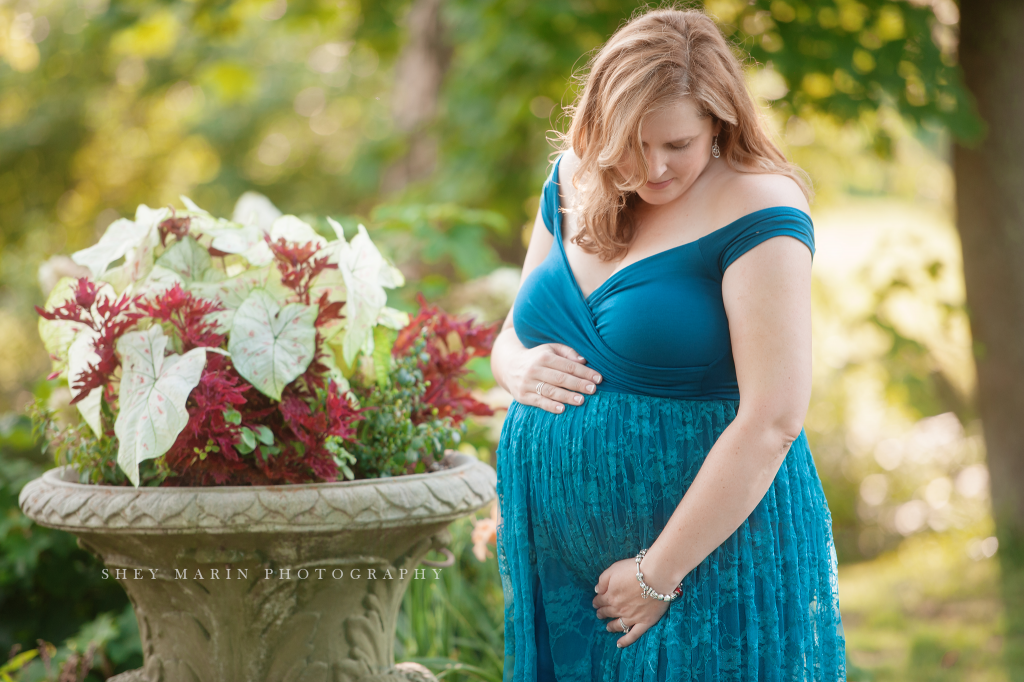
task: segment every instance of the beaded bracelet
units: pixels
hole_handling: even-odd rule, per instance
[[[647,548],[643,548],[636,556],[637,571],[636,576],[642,587],[642,598],[646,599],[649,597],[663,601],[670,602],[682,595],[682,582],[676,587],[671,594],[662,594],[657,592],[643,581],[643,574],[640,569],[640,564],[646,553]]]

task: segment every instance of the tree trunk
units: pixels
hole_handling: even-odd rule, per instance
[[[442,82],[450,61],[451,49],[444,42],[444,29],[441,17],[442,0],[414,0],[407,16],[408,39],[396,63],[396,74],[392,102],[392,115],[397,129],[406,134],[408,148],[406,154],[388,168],[382,181],[382,190],[386,193],[396,193],[411,182],[428,176],[435,169],[437,156],[437,139],[426,130],[435,116]]]
[[[957,198],[957,225],[962,242],[967,299],[977,364],[979,408],[983,421],[1007,613],[1007,661],[1012,668],[1011,679],[1024,679],[1024,543],[1024,68],[1024,39],[1024,4],[1018,0],[978,0],[964,5],[960,22],[960,59],[968,87],[974,95],[988,130],[981,143],[971,149],[957,143],[953,151]]]

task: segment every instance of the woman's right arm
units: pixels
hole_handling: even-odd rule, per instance
[[[574,349],[560,343],[546,343],[527,349],[516,336],[513,323],[513,310],[510,310],[492,347],[491,366],[496,382],[522,404],[536,406],[553,413],[564,412],[564,404],[580,405],[584,399],[583,394],[593,394],[601,378],[597,372],[586,367],[585,360]],[[542,213],[538,210],[523,267],[520,285],[547,256],[554,242],[553,236],[544,224]],[[538,382],[543,382],[541,395],[536,392]]]

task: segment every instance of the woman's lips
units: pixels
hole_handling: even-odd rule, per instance
[[[665,188],[671,183],[673,179],[670,179],[663,182],[658,183],[648,182],[646,185],[647,188],[655,190],[659,190]]]

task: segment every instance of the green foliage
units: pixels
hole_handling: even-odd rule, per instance
[[[443,6],[454,50],[442,93],[441,110],[445,113],[431,127],[439,139],[443,162],[430,178],[406,191],[408,199],[452,202],[501,212],[512,226],[532,225],[539,191],[548,169],[546,161],[552,150],[545,131],[560,124],[558,104],[569,104],[574,97],[567,87],[575,67],[583,67],[587,53],[601,44],[628,16],[637,3],[612,0],[584,3],[567,0],[524,2],[517,0],[452,0]],[[493,244],[505,260],[521,263],[524,246],[515,231],[490,235]]]
[[[841,120],[854,120],[885,105],[893,108],[909,121],[946,126],[957,137],[977,139],[982,128],[956,62],[956,24],[958,17],[956,6],[876,0],[840,0],[820,2],[805,0],[759,0],[751,4],[711,0],[706,4],[726,21],[725,30],[736,39],[757,63],[769,66],[782,77],[786,93],[774,98],[776,107],[784,102],[795,115],[805,110],[823,111]],[[881,135],[877,150],[888,156],[890,140]]]
[[[346,480],[354,480],[356,476],[352,468],[357,461],[354,455],[344,448],[345,443],[343,439],[335,436],[329,436],[325,442],[325,448],[331,453],[336,464]]]
[[[385,233],[384,240],[388,239],[388,231],[397,250],[395,257],[406,261],[416,254],[426,265],[437,266],[450,263],[456,278],[462,280],[486,275],[500,265],[500,257],[489,241],[509,235],[508,222],[502,214],[492,211],[468,209],[455,204],[407,205],[382,205],[373,209],[371,217]]]
[[[50,642],[61,642],[77,633],[82,626],[106,612],[128,613],[134,626],[134,619],[128,599],[120,585],[112,580],[103,580],[100,562],[90,553],[78,547],[74,535],[35,524],[21,513],[18,506],[18,496],[23,486],[43,472],[43,467],[25,458],[8,456],[0,448],[0,615],[0,661],[6,661],[12,647],[17,643],[25,650],[32,648],[40,638]],[[127,660],[127,654],[114,660],[115,664]],[[29,666],[42,665],[37,658]],[[136,663],[141,666],[141,651]]]
[[[21,669],[30,662],[32,658],[39,654],[39,650],[31,650],[29,651],[20,653],[10,658],[7,662],[0,666],[0,681],[5,682],[12,682],[13,678],[10,676]]]
[[[81,626],[75,634],[58,646],[40,639],[37,648],[21,652],[7,661],[17,682],[56,682],[60,680],[81,680],[106,679],[112,675],[141,667],[143,662],[142,650],[136,617],[130,604],[126,604],[121,610],[103,613]]]
[[[503,598],[496,558],[492,556],[482,563],[473,555],[471,537],[473,526],[473,518],[462,518],[450,526],[452,538],[449,548],[456,557],[455,566],[439,570],[440,578],[435,580],[433,570],[427,568],[427,580],[412,580],[404,599],[397,623],[396,634],[396,660],[411,660],[425,665],[441,678],[461,682],[465,680],[501,682],[504,661],[504,635]]]
[[[372,355],[372,360],[378,388],[385,389],[391,384],[390,376],[392,369],[392,349],[398,335],[398,331],[378,325],[374,330],[374,349]]]
[[[77,419],[67,423],[50,409],[44,400],[39,399],[27,410],[32,420],[33,432],[45,451],[53,452],[54,466],[71,465],[79,472],[79,482],[106,485],[130,485],[124,471],[117,465],[118,441],[106,428],[101,437],[97,437],[85,422]],[[139,486],[159,486],[169,473],[163,457],[139,462]],[[105,400],[102,404],[104,422],[109,425],[114,419]]]
[[[392,380],[389,385],[382,386],[374,380],[373,386],[362,387],[370,391],[368,397],[360,405],[365,411],[361,420],[356,423],[356,437],[346,444],[346,449],[355,460],[351,468],[358,478],[373,478],[425,472],[429,466],[443,458],[446,449],[457,447],[466,430],[464,425],[454,425],[451,417],[437,418],[437,408],[431,408],[431,416],[416,424],[413,418],[425,405],[423,398],[428,386],[417,363],[429,361],[429,356],[425,353],[426,341],[422,334],[412,345],[410,352],[393,359]]]

